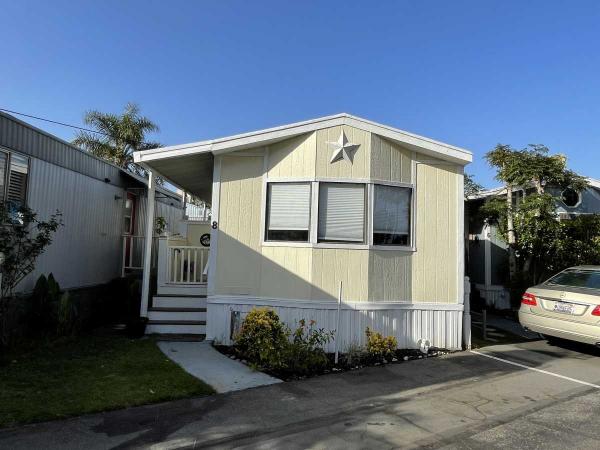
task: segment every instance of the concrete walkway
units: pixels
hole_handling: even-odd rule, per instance
[[[171,359],[192,375],[211,385],[219,393],[223,393],[279,383],[283,381],[260,372],[254,371],[238,361],[231,359],[216,351],[209,342],[198,342],[160,341],[157,346]]]

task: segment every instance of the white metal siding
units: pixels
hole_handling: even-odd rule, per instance
[[[60,139],[34,127],[11,116],[0,112],[0,145],[36,158],[89,176],[99,180],[110,179],[111,184],[123,186],[124,182],[120,169]]]
[[[52,243],[38,259],[35,270],[18,287],[17,292],[26,292],[31,290],[40,274],[53,273],[56,279],[63,288],[86,286],[106,282],[120,275],[121,237],[124,189],[120,188],[35,158],[31,158],[28,192],[28,204],[36,212],[41,220],[46,220],[57,210],[61,211],[64,224],[54,236]]]
[[[419,309],[417,305],[409,309],[371,309],[369,303],[356,309],[342,309],[340,317],[339,349],[343,351],[351,344],[366,345],[365,331],[367,326],[385,336],[392,335],[398,339],[398,348],[418,348],[419,339],[427,339],[435,347],[456,350],[461,348],[462,334],[462,310],[452,309]],[[209,297],[208,304],[207,327],[207,337],[221,344],[230,345],[231,321],[232,312],[240,311],[242,315],[261,305],[261,301],[256,301],[256,305],[230,303],[212,303]],[[327,330],[336,330],[337,310],[333,308],[305,307],[294,307],[294,302],[289,302],[290,306],[280,306],[266,305],[276,311],[282,321],[293,329],[298,326],[299,319],[316,320],[315,327]],[[327,346],[327,351],[333,351],[335,345],[333,341]]]

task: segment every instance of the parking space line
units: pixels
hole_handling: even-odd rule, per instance
[[[476,351],[470,349],[470,352],[477,355],[482,356],[509,364],[515,366],[523,368],[548,375],[563,379],[584,385],[598,389],[600,389],[600,385],[598,385],[584,381],[562,375],[544,370],[532,367],[501,358],[490,355]]]

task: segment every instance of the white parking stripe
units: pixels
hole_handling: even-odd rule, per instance
[[[563,379],[584,385],[598,389],[600,389],[600,385],[598,385],[569,377],[529,366],[486,354],[472,350],[470,352],[477,355],[482,356],[499,361],[512,365],[534,371],[548,375]]]

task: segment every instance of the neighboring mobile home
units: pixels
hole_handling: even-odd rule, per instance
[[[147,181],[142,178],[88,153],[56,137],[5,113],[0,113],[0,199],[17,204],[26,204],[38,214],[39,219],[45,220],[57,210],[61,212],[64,224],[53,237],[53,242],[37,260],[35,270],[17,286],[16,293],[31,291],[39,275],[52,273],[63,288],[79,288],[105,283],[121,275],[124,271],[141,270],[143,236],[145,232]],[[156,216],[163,216],[174,232],[182,217],[181,196],[159,187],[155,196]]]
[[[478,213],[479,208],[487,201],[495,197],[506,197],[506,189],[501,187],[496,189],[485,190],[469,197],[467,202],[468,234],[467,274],[470,278],[473,296],[481,298],[486,305],[498,309],[511,309],[510,292],[506,285],[508,281],[508,245],[500,235],[496,226],[486,221]],[[590,186],[582,192],[577,192],[570,188],[563,190],[549,187],[545,190],[556,197],[556,212],[558,220],[568,220],[578,215],[587,214],[600,214],[600,180],[588,179]],[[513,191],[513,203],[519,202],[524,197],[524,189],[520,188]]]
[[[186,191],[211,204],[211,241],[207,264],[198,265],[197,243],[160,241],[158,293],[147,312],[143,304],[141,314],[150,316],[150,332],[206,332],[207,338],[228,344],[242,316],[255,306],[273,307],[291,327],[301,318],[317,320],[317,327],[338,331],[338,342],[342,349],[353,343],[363,343],[366,326],[388,335],[395,335],[401,347],[417,347],[420,339],[429,340],[431,345],[452,349],[461,348],[464,289],[463,190],[463,167],[472,160],[471,152],[346,114],[342,114],[214,140],[138,152],[134,159],[156,175],[164,176]],[[192,329],[185,312],[179,311],[178,321],[171,321],[172,327],[156,327],[155,320],[167,310],[194,306],[208,310]],[[337,309],[340,281],[342,285],[341,320],[337,323]]]

